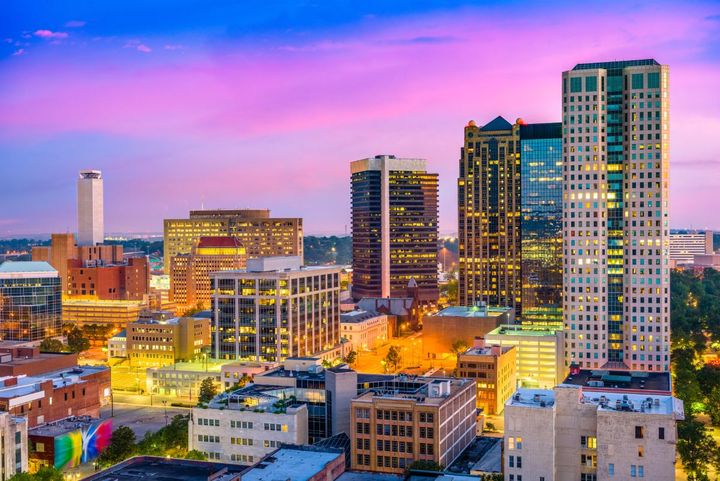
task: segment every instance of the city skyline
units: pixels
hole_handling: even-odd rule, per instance
[[[463,141],[459,129],[472,119],[481,124],[498,115],[520,115],[528,123],[560,121],[560,74],[580,63],[625,58],[655,58],[672,67],[671,228],[720,228],[710,212],[720,166],[714,155],[720,141],[712,136],[720,124],[714,113],[720,103],[717,91],[720,12],[710,1],[687,4],[608,4],[581,22],[574,22],[583,7],[560,3],[541,5],[514,3],[505,10],[456,2],[442,8],[429,3],[389,7],[381,2],[365,4],[362,11],[342,6],[243,8],[191,11],[188,2],[171,9],[167,3],[129,3],[122,12],[103,6],[70,5],[33,11],[19,2],[8,5],[8,20],[0,28],[0,158],[13,168],[13,178],[0,195],[0,235],[76,231],[74,180],[79,169],[101,169],[105,178],[106,232],[132,231],[161,232],[163,218],[175,218],[204,204],[206,208],[269,208],[282,217],[303,217],[305,233],[350,233],[350,203],[347,170],[349,162],[379,154],[428,159],[428,169],[440,175],[440,233],[456,232],[456,189],[458,153]]]

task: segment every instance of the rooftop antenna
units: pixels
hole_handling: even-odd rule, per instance
[[[201,196],[201,210],[204,210],[204,196]]]

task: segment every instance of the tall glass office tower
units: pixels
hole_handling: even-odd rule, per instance
[[[522,311],[521,318],[523,322],[562,327],[562,124],[558,122],[520,125],[520,141],[521,217],[520,221],[521,241]]]
[[[669,370],[670,325],[669,316],[669,218],[668,194],[669,174],[669,129],[668,68],[651,59],[580,64],[562,74],[563,110],[563,269],[564,321],[566,332],[566,362],[576,364],[583,368],[607,368],[665,372]]]

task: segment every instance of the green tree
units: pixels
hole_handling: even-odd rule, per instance
[[[447,301],[449,305],[456,305],[458,302],[458,279],[450,278],[447,283],[446,287],[447,297]]]
[[[415,460],[409,465],[408,470],[437,471],[441,471],[445,468],[443,466],[431,460]]]
[[[705,425],[695,419],[691,416],[678,424],[678,435],[677,450],[680,455],[683,467],[689,481],[709,481],[710,479],[707,474],[709,466],[717,463],[717,453],[718,447],[712,437],[707,433]]]
[[[466,341],[462,339],[459,339],[454,341],[451,345],[451,352],[452,352],[457,356],[458,356],[462,353],[463,353],[468,349],[468,345]]]
[[[19,473],[9,478],[9,481],[64,481],[64,476],[61,470],[50,466],[43,466],[40,470],[33,474],[27,473]]]
[[[78,353],[88,350],[90,347],[90,341],[84,336],[83,331],[76,326],[73,326],[70,330],[67,335],[67,340],[70,351]]]
[[[202,403],[207,403],[211,401],[217,394],[217,388],[214,379],[211,377],[207,377],[201,382],[198,400]]]
[[[102,466],[108,466],[122,461],[132,456],[136,450],[135,442],[136,438],[134,432],[128,426],[121,426],[113,431],[108,447],[102,452],[98,458],[98,463]]]
[[[185,459],[194,460],[199,460],[203,461],[207,459],[205,455],[200,451],[196,450],[191,450],[185,455]]]
[[[354,350],[351,351],[346,355],[344,362],[350,365],[354,364],[357,360],[358,353]]]
[[[61,352],[65,350],[65,346],[60,340],[52,338],[47,338],[42,341],[40,345],[40,350],[43,352],[55,352],[53,353]]]
[[[398,369],[401,363],[402,359],[401,353],[399,347],[392,345],[389,349],[387,354],[385,358],[386,368],[389,370],[394,371]]]

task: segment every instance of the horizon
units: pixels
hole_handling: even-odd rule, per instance
[[[720,97],[715,84],[720,72],[720,8],[713,2],[610,3],[596,6],[595,14],[577,23],[584,7],[567,2],[539,4],[475,5],[461,1],[390,5],[380,1],[355,4],[244,4],[192,10],[193,2],[155,2],[151,5],[135,1],[119,7],[70,3],[37,10],[23,2],[10,2],[0,32],[0,156],[13,173],[0,194],[0,237],[76,230],[76,180],[79,169],[91,168],[104,171],[106,232],[160,232],[164,218],[184,217],[193,208],[267,207],[277,217],[302,217],[305,233],[350,232],[350,161],[383,153],[428,159],[428,170],[440,177],[440,233],[457,232],[456,180],[464,125],[472,118],[481,126],[499,115],[532,123],[561,121],[560,74],[579,63],[649,57],[670,66],[671,138],[671,228],[720,230],[720,216],[710,214],[720,183],[720,139],[714,133],[720,131]]]

